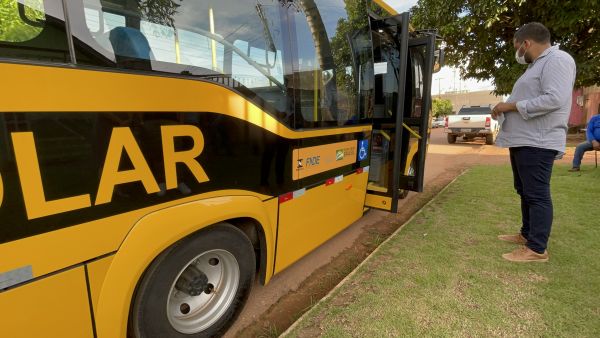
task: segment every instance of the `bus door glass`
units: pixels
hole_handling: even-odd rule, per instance
[[[394,17],[371,21],[372,27],[375,61],[374,71],[375,75],[375,103],[373,115],[373,129],[370,152],[369,180],[365,204],[370,207],[397,212],[398,199],[405,198],[409,191],[422,192],[423,186],[425,157],[429,130],[429,114],[431,106],[430,92],[432,71],[434,58],[435,35],[419,35],[408,32],[408,13]]]

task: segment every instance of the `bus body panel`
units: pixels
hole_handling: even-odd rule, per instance
[[[334,178],[327,182],[297,195],[293,199],[280,204],[279,221],[278,244],[275,273],[278,273],[341,231],[360,218],[363,214],[365,195],[368,176],[368,172],[361,172]]]
[[[286,41],[263,49],[248,43],[248,55],[270,51],[286,62],[279,89],[273,76],[264,88],[234,77],[234,71],[216,68],[215,37],[212,44],[213,66],[209,76],[188,71],[185,65],[177,65],[174,71],[152,66],[155,60],[142,58],[145,67],[127,66],[114,50],[114,64],[89,62],[98,48],[81,37],[92,34],[82,2],[68,2],[70,43],[70,56],[44,63],[35,59],[0,60],[0,71],[6,84],[0,113],[0,181],[0,288],[5,277],[25,269],[32,275],[0,290],[0,308],[11,309],[10,316],[0,319],[0,327],[11,336],[104,337],[124,337],[137,284],[152,261],[168,247],[195,232],[227,220],[249,220],[259,229],[261,279],[266,285],[272,277],[359,219],[371,199],[367,193],[370,156],[357,156],[359,146],[367,150],[373,128],[368,101],[375,90],[364,84],[356,106],[347,97],[346,88],[326,78],[332,74],[328,43],[337,29],[320,21],[321,14],[334,17],[340,13],[324,11],[320,14],[314,1],[310,8],[299,2],[304,11],[279,8],[274,12],[261,5],[255,7],[268,38],[271,21],[263,19],[266,12],[270,19],[286,18],[272,33],[283,32]],[[304,150],[324,147],[329,149],[352,143],[355,150],[344,161],[299,175],[298,166]],[[347,72],[358,65],[354,78],[372,61],[372,50],[363,55],[354,50],[344,50],[358,62],[337,70]],[[130,180],[113,184],[108,191],[101,189],[107,162],[115,177],[126,172]],[[320,65],[302,68],[304,49],[310,48],[313,37]],[[83,146],[67,158],[59,156],[62,148],[49,146],[47,129],[55,145]],[[63,122],[64,129],[77,135],[80,121],[87,129],[74,140],[52,129]],[[120,141],[118,156],[108,157],[115,134]],[[194,131],[192,141],[175,143],[175,136],[190,138],[191,134],[176,134],[180,130]],[[188,145],[199,152],[185,162],[180,160]],[[184,163],[194,176],[176,177]],[[55,11],[68,3],[46,0]],[[383,0],[373,0],[386,11],[396,14]],[[363,21],[351,16],[342,20],[350,26]],[[65,18],[52,14],[59,30]],[[33,317],[37,321],[31,330],[22,330]],[[417,150],[412,146],[404,172]],[[49,149],[54,151],[53,158],[39,156]],[[127,122],[113,120],[120,115],[127,115]],[[233,65],[231,54],[222,61]],[[188,194],[178,184],[189,184]],[[370,37],[362,40],[372,49]],[[176,40],[177,64],[181,61]],[[194,21],[202,22],[201,15],[194,15]],[[355,28],[365,33],[368,25]],[[32,128],[29,118],[38,119]],[[336,42],[347,39],[345,32]],[[331,97],[333,88],[341,92]]]
[[[21,338],[39,337],[58,338],[78,338],[93,337],[92,319],[88,300],[85,273],[83,265],[78,267],[52,275],[29,284],[2,293],[0,299],[0,309],[2,309],[2,316],[0,316],[0,333],[2,337]]]
[[[161,74],[144,75],[81,69],[0,63],[0,73],[10,86],[3,87],[2,112],[174,112],[210,112],[229,116],[245,121],[286,139],[298,139],[367,131],[372,129],[371,125],[355,126],[297,131],[289,128],[233,90],[214,83],[190,79],[184,79]],[[31,96],[31,91],[35,91],[35,100]],[[199,92],[204,99],[199,100]]]
[[[267,283],[273,272],[277,216],[277,199],[262,203],[271,196],[249,191],[211,191],[203,194],[190,196],[82,223],[0,244],[0,254],[11,259],[0,261],[0,272],[8,271],[28,265],[32,266],[34,278],[108,254],[118,251],[110,263],[91,263],[93,274],[91,296],[99,332],[104,336],[124,336],[131,298],[138,280],[144,270],[161,251],[186,235],[216,222],[238,217],[256,219],[263,227],[266,239],[264,277]],[[2,108],[2,112],[33,112],[77,114],[91,114],[95,112],[152,112],[159,111],[186,112],[211,111],[270,132],[282,140],[294,140],[328,138],[353,139],[372,130],[370,125],[300,131],[291,130],[234,91],[211,83],[160,76],[138,75],[31,65],[0,64],[0,70],[9,76],[12,86],[6,88],[7,96]],[[337,223],[331,232],[319,237],[319,243],[310,244],[311,250],[360,217],[364,200],[364,190],[353,188],[354,194],[362,192],[363,197],[350,200],[352,212],[348,213],[349,218]],[[235,207],[221,202],[214,204],[205,201],[192,201],[222,195],[251,195],[252,206],[245,208]],[[142,225],[149,219],[154,221],[156,230],[165,222],[176,222],[182,229],[161,228],[170,235],[153,232]],[[310,250],[292,254],[285,259],[287,266]],[[179,211],[196,204],[211,208],[210,212],[201,211],[195,206],[188,211]],[[41,95],[35,100],[28,99],[26,92],[33,89]],[[321,209],[323,198],[313,193],[309,194]],[[259,217],[256,212],[264,203],[269,211]],[[319,178],[309,177],[302,180],[303,184],[319,181]],[[197,100],[198,91],[206,95],[212,100]],[[148,230],[141,242],[136,234]],[[13,198],[4,188],[4,199]],[[366,185],[366,174],[363,179],[356,186]],[[152,250],[147,247],[149,242],[156,243]],[[241,197],[232,197],[232,203]],[[85,82],[86,86],[76,85]],[[116,326],[110,323],[122,323]]]
[[[84,262],[117,250],[120,244],[133,224],[148,211],[137,210],[135,211],[85,223],[5,243],[0,244],[0,257],[4,257],[0,262],[0,272],[10,271],[26,266],[32,266],[33,278],[40,277],[58,270]]]
[[[107,257],[101,258],[86,264],[88,272],[88,276],[90,291],[90,298],[92,303],[92,307],[95,315],[98,308],[98,303],[100,296],[100,292],[105,278],[109,268],[113,260],[114,256],[112,255]]]
[[[6,95],[2,104],[2,112],[42,112],[49,114],[53,112],[64,112],[75,114],[91,114],[98,111],[109,112],[123,112],[172,111],[183,112],[212,111],[220,115],[230,116],[241,122],[267,130],[284,140],[323,137],[368,132],[372,126],[359,126],[301,131],[293,131],[233,91],[212,83],[157,76],[148,76],[42,66],[24,65],[1,63],[0,70],[11,84],[5,88]],[[121,242],[134,223],[143,216],[156,210],[199,199],[222,195],[229,193],[212,191],[204,194],[191,196],[122,213],[0,244],[0,255],[9,259],[0,261],[0,272],[8,271],[29,265],[33,265],[33,277],[38,277],[54,271],[110,253],[118,249]],[[8,195],[3,188],[4,208],[9,199],[16,200],[15,196]],[[243,195],[254,195],[264,200],[270,196],[246,191]],[[205,94],[211,100],[197,100],[197,92]],[[39,96],[33,101],[28,95],[33,89]],[[6,175],[1,172],[4,185],[8,185]],[[26,256],[25,252],[38,254]],[[86,86],[76,85],[84,82]]]
[[[90,253],[89,249],[98,249],[103,239],[112,239],[115,247],[107,252],[118,250],[117,254],[89,263],[88,268],[91,299],[99,332],[104,332],[101,337],[125,336],[130,302],[137,283],[143,272],[156,256],[169,246],[190,234],[213,224],[237,218],[253,218],[261,227],[265,237],[266,266],[262,267],[266,284],[272,277],[277,218],[277,199],[273,198],[265,202],[255,196],[242,196],[252,192],[238,191],[220,191],[204,195],[221,195],[216,197],[183,203],[170,203],[172,206],[158,205],[152,213],[143,210],[130,213],[129,220],[138,220],[128,233],[124,232],[120,239],[105,226],[97,226],[101,220],[103,225],[118,224],[123,215],[92,222],[92,226],[86,225],[71,227],[0,245],[0,254],[6,253],[7,260],[0,261],[5,264],[15,260],[25,259],[33,267],[34,277],[43,276],[40,280],[0,293],[0,303],[3,308],[11,308],[13,302],[21,301],[30,306],[29,299],[33,302],[38,301],[31,293],[47,293],[49,289],[55,287],[55,283],[50,283],[47,290],[44,281],[52,279],[82,268],[77,268],[46,277],[44,275],[84,260],[88,255],[97,256],[101,253]],[[61,299],[72,307],[75,302],[83,300],[89,313],[88,292],[85,288],[85,275],[81,281],[83,289],[71,287],[72,293],[66,294],[58,290]],[[75,281],[68,275],[65,283],[71,286]],[[73,337],[81,336],[75,328]],[[75,318],[77,325],[86,323]],[[10,313],[22,314],[25,310]],[[54,266],[43,265],[53,262]],[[21,295],[21,299],[11,295]],[[53,328],[61,329],[56,324]],[[17,318],[30,318],[21,316]]]
[[[75,265],[118,250],[120,246],[134,225],[145,216],[159,210],[170,210],[169,208],[197,200],[208,199],[220,196],[239,195],[249,195],[256,199],[267,198],[266,196],[246,191],[227,190],[223,191],[216,191],[189,197],[136,210],[41,234],[6,243],[0,244],[0,257],[5,258],[0,261],[0,273],[13,270],[27,266],[32,266],[33,278],[40,277],[64,268]],[[197,229],[201,222],[195,225]]]
[[[221,222],[237,218],[250,218],[255,220],[263,229],[266,239],[267,248],[266,271],[265,281],[272,277],[275,230],[277,207],[277,199],[272,199],[264,202],[255,197],[247,196],[222,196],[193,202],[158,211],[142,218],[133,228],[115,255],[105,276],[101,289],[95,318],[97,330],[99,337],[125,337],[127,322],[131,300],[136,286],[143,273],[155,257],[175,242],[200,229]]]

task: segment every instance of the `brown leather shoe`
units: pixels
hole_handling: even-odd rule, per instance
[[[580,170],[580,168],[576,167],[574,167],[570,169],[569,168],[568,172],[579,172]]]
[[[546,251],[542,254],[537,253],[525,246],[523,246],[509,253],[501,255],[503,258],[509,261],[514,262],[547,262],[549,258],[548,252]]]
[[[518,244],[520,245],[524,245],[527,243],[527,239],[524,237],[519,233],[520,234],[508,235],[499,235],[498,238],[500,240]]]

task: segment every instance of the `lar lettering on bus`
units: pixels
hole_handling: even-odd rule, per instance
[[[159,186],[130,128],[126,127],[118,127],[113,129],[106,154],[94,205],[111,203],[115,186],[135,182],[141,182],[148,194],[160,191]],[[34,139],[33,132],[16,132],[11,134],[13,142],[16,161],[28,219],[33,219],[84,208],[91,207],[91,199],[90,194],[78,195],[50,201],[46,199]],[[177,163],[182,163],[187,166],[199,183],[208,182],[209,178],[196,159],[204,149],[204,138],[199,128],[189,125],[161,126],[162,149],[164,156],[163,161],[164,165],[167,189],[177,188],[178,184],[177,174],[175,169]],[[183,151],[175,151],[175,137],[189,137],[194,141],[191,149]],[[123,154],[127,155],[134,168],[129,170],[119,171],[120,161]],[[0,176],[0,205],[2,201],[3,192],[2,182]]]
[[[83,208],[91,206],[90,194],[87,194],[49,201],[45,197],[37,153],[35,145],[33,132],[15,132],[11,134],[17,167],[28,219],[33,219]]]
[[[196,159],[202,152],[204,148],[204,138],[199,128],[189,125],[173,125],[171,126],[161,126],[161,130],[165,171],[166,187],[167,190],[177,188],[178,184],[176,169],[176,164],[181,163],[185,164],[199,183],[210,181],[205,172]],[[185,151],[176,152],[174,140],[177,137],[191,137],[194,141],[192,149]]]
[[[103,204],[111,202],[113,195],[114,189],[116,185],[141,181],[145,189],[148,194],[160,191],[158,184],[155,179],[146,160],[129,127],[119,127],[113,129],[106,156],[95,201],[95,205]],[[123,151],[125,152],[133,165],[133,169],[122,171],[118,170]]]

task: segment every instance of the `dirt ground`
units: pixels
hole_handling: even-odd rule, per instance
[[[485,145],[483,139],[470,142],[461,142],[451,145],[447,144],[446,137],[441,128],[432,130],[426,163],[425,191],[419,194],[413,193],[399,203],[399,211],[397,215],[375,210],[369,211],[359,220],[332,239],[281,273],[275,276],[267,286],[255,284],[246,307],[225,337],[276,337],[334,287],[375,249],[381,243],[419,209],[464,170],[476,164],[509,164],[508,151],[494,146]],[[571,163],[573,150],[571,148],[559,163]],[[584,163],[594,163],[593,153],[589,152],[584,159]]]

